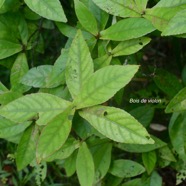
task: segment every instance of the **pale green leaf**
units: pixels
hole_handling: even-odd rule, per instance
[[[6,0],[0,0],[0,9],[2,7],[5,1]]]
[[[0,95],[0,104],[5,105],[15,100],[15,99],[19,99],[18,98],[23,96],[22,93],[21,94],[18,90],[17,92],[15,91],[7,91],[1,94]]]
[[[182,90],[178,92],[178,93],[170,102],[167,106],[165,110],[166,113],[177,112],[183,111],[186,110],[186,88],[183,88]]]
[[[94,67],[95,71],[99,69],[109,65],[112,59],[112,55],[105,54],[104,56],[94,59]]]
[[[118,65],[111,65],[106,67],[102,68],[94,73],[86,82],[83,87],[80,93],[74,101],[78,109],[79,108],[83,108],[103,103],[112,97],[118,91],[127,84],[129,83],[129,82],[137,71],[138,70],[138,66],[134,65],[128,65],[124,66]]]
[[[72,114],[70,108],[68,108],[62,113],[53,118],[43,129],[41,132],[41,134],[38,141],[36,155],[38,163],[39,162],[43,159],[47,158],[58,150],[60,149],[67,139],[71,130],[72,120],[72,119],[68,117]]]
[[[186,32],[186,26],[185,28],[186,20],[186,9],[183,10],[179,12],[169,21],[168,25],[162,33],[162,36],[177,35],[181,34],[185,34]]]
[[[56,96],[50,94],[44,93],[36,93],[34,94],[30,94],[17,99],[12,102],[11,102],[0,109],[0,115],[1,115],[13,121],[18,122],[23,122],[29,119],[36,119],[38,118],[36,116],[38,112],[39,115],[39,120],[36,122],[43,125],[47,124],[53,117],[54,117],[65,110],[65,109],[71,105],[71,103]],[[32,117],[36,117],[37,118],[34,118]]]
[[[93,184],[95,171],[94,170],[94,164],[92,155],[89,150],[85,142],[83,142],[79,149],[76,161],[76,169],[78,178],[81,186],[92,186]]]
[[[151,173],[154,169],[156,164],[157,158],[156,152],[154,151],[150,151],[152,152],[147,152],[142,154],[142,157],[143,163],[146,169],[148,174],[150,175]]]
[[[125,0],[125,2],[122,1],[124,0],[93,0],[94,3],[102,9],[108,13],[116,16],[123,17],[141,17],[141,13],[137,11],[137,7],[136,6],[135,1],[129,0]]]
[[[39,88],[51,88],[47,86],[47,79],[48,75],[52,72],[53,66],[51,65],[40,65],[42,66],[35,67],[31,69],[25,74],[21,80],[21,83],[25,85],[34,87]]]
[[[101,31],[100,34],[100,39],[112,40],[119,41],[123,41],[138,38],[154,31],[155,29],[151,23],[151,22],[143,18],[128,18],[119,21],[105,30]]]
[[[93,64],[91,56],[87,45],[82,35],[81,31],[78,31],[75,38],[74,39],[70,48],[68,61],[66,67],[66,82],[70,92],[73,98],[75,98],[82,90],[82,89],[89,78],[93,73]]]
[[[176,0],[167,0],[169,1],[165,0],[162,0],[158,2],[155,7],[175,7],[182,6],[184,9],[186,6],[186,0],[180,0],[174,1]]]
[[[115,160],[112,165],[109,172],[113,175],[119,177],[124,178],[128,178],[136,176],[142,174],[144,171],[145,173],[145,168],[140,164],[136,162],[130,160],[118,159],[120,160]]]
[[[84,110],[80,112],[80,115],[85,119],[97,130],[102,134],[111,139],[117,142],[125,143],[142,144],[151,144],[154,142],[144,127],[134,118],[129,114],[123,110],[116,108],[112,107],[100,106],[94,106],[96,107],[89,108]]]
[[[16,163],[19,171],[20,170],[24,168],[30,163],[34,160],[35,156],[36,145],[36,141],[38,136],[38,132],[36,127],[35,129],[33,126],[30,126],[24,133],[22,136],[17,149],[16,156]]]
[[[11,90],[14,91],[24,92],[28,90],[29,88],[30,87],[21,84],[21,79],[27,72],[29,68],[28,65],[26,55],[24,53],[20,53],[17,57],[12,67],[11,72],[10,78],[11,86]]]
[[[65,15],[63,9],[59,0],[36,0],[32,1],[28,0],[24,0],[28,7],[35,12],[41,16],[48,19],[55,21],[63,22],[67,22],[67,20]]]
[[[151,21],[151,22],[154,26],[156,28],[161,31],[163,31],[165,29],[172,17],[176,16],[175,15],[179,10],[179,8],[177,7],[171,8],[173,7],[153,7],[155,8],[148,9],[146,10],[146,14],[144,16],[147,20]]]
[[[78,0],[75,0],[75,11],[78,19],[81,24],[84,28],[86,30],[96,36],[98,33],[98,29],[97,22],[94,16],[85,5]]]
[[[11,42],[11,41],[0,39],[0,59],[4,59],[5,58],[13,55],[21,51],[22,50],[22,46],[20,44]]]
[[[111,53],[113,57],[125,55],[129,55],[137,52],[141,49],[151,41],[151,39],[147,37],[143,37],[141,38],[129,40],[122,42],[119,43],[111,52]]]
[[[45,159],[44,160],[48,162],[55,161],[53,160],[60,159],[60,160],[68,158],[79,146],[79,141],[76,140],[72,138],[69,138],[61,148],[53,154]]]
[[[31,123],[32,122],[27,122],[21,123],[19,124],[9,120],[0,116],[0,138],[8,138],[16,135],[24,131]]]

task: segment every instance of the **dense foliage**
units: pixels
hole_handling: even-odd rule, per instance
[[[32,185],[62,186],[66,185],[97,186],[156,186],[185,184],[186,172],[186,87],[186,69],[185,62],[186,56],[184,40],[186,36],[186,0],[80,0],[32,0],[0,0],[0,133],[0,143],[1,147],[0,158],[0,176],[2,184],[15,186]]]

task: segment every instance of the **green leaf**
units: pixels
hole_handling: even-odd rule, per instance
[[[151,41],[151,39],[147,37],[143,37],[141,38],[129,40],[122,42],[119,43],[111,52],[111,53],[113,57],[125,55],[129,55],[137,52],[141,49]]]
[[[14,122],[0,116],[0,138],[8,138],[16,135],[24,131],[31,123],[32,122],[26,122],[18,124]]]
[[[174,17],[177,12],[179,11],[179,7],[173,7],[175,8],[169,7],[153,7],[155,8],[148,9],[146,10],[146,14],[144,16],[147,20],[151,21],[151,22],[154,26],[156,28],[161,31],[163,31],[167,26],[172,17]]]
[[[93,73],[93,62],[87,45],[82,35],[81,31],[78,31],[75,38],[74,39],[70,48],[68,62],[67,61],[66,74],[66,82],[70,92],[73,98],[74,98],[79,94],[80,94],[85,84],[89,78]]]
[[[170,102],[167,106],[165,110],[166,113],[176,112],[180,112],[186,110],[186,88],[183,88],[182,90],[178,92],[178,93]]]
[[[60,160],[68,158],[79,146],[79,141],[72,139],[74,138],[69,138],[61,148],[53,154],[45,159],[44,160],[48,162],[55,161],[53,160],[60,159]]]
[[[24,0],[28,7],[35,12],[41,16],[48,19],[55,21],[63,22],[67,22],[66,16],[65,15],[63,9],[59,0],[54,0],[50,1],[46,0],[36,0],[32,1],[28,0]]]
[[[150,186],[162,186],[163,182],[162,184],[162,177],[155,171],[154,170],[150,178]]]
[[[19,171],[20,170],[24,168],[30,163],[34,160],[35,156],[36,142],[38,135],[38,131],[32,126],[31,126],[24,132],[23,136],[22,136],[17,149],[16,158],[16,163]]]
[[[98,33],[97,21],[96,20],[94,16],[85,5],[78,0],[75,0],[75,11],[78,19],[81,24],[85,29],[86,30],[96,36]]]
[[[66,174],[66,176],[69,177],[73,175],[75,173],[76,169],[76,163],[77,155],[77,151],[74,151],[74,152],[71,156],[66,159],[65,158],[64,164],[64,166],[63,164]]]
[[[112,165],[109,172],[113,175],[121,178],[128,178],[136,176],[142,174],[144,171],[145,173],[145,168],[143,166],[136,162],[130,160],[118,159],[120,160],[115,160]]]
[[[129,144],[121,143],[114,145],[118,148],[125,151],[133,153],[140,153],[147,152],[160,148],[167,145],[166,144],[166,143],[160,140],[160,139],[153,136],[150,137],[156,142],[153,144],[141,144],[143,145],[137,144]]]
[[[112,55],[105,54],[105,55],[95,59],[94,62],[94,67],[95,71],[100,69],[101,68],[102,68],[109,65],[112,59]]]
[[[81,186],[92,186],[94,181],[94,175],[95,173],[94,168],[94,164],[92,155],[89,150],[85,142],[83,142],[79,149],[76,161],[76,169],[78,178]]]
[[[72,120],[73,119],[69,119],[69,116],[74,113],[71,113],[71,108],[68,108],[62,113],[53,118],[43,129],[41,132],[41,134],[38,141],[36,155],[37,161],[39,162],[43,159],[47,158],[58,150],[60,149],[67,139],[71,130]]]
[[[120,66],[122,65],[115,65],[111,66],[112,65],[105,67],[95,72],[85,83],[80,93],[73,102],[76,104],[77,108],[83,108],[103,103],[112,97],[118,91],[127,84],[129,83],[129,82],[137,71],[138,70],[138,66],[134,65]]]
[[[156,152],[154,151],[150,151],[152,152],[143,153],[142,156],[143,163],[146,169],[148,174],[150,175],[151,173],[154,169],[156,164],[157,159]]]
[[[162,33],[162,36],[177,35],[181,34],[185,34],[186,32],[186,27],[184,26],[186,22],[186,10],[183,10],[179,12],[169,21],[168,25]]]
[[[0,83],[0,94],[2,94],[8,91],[9,91],[1,81]]]
[[[53,67],[52,65],[40,65],[42,66],[35,67],[31,69],[25,74],[21,80],[21,83],[25,85],[30,86],[37,88],[52,88],[47,85],[48,81],[47,83],[47,78],[52,71]]]
[[[13,55],[21,51],[22,50],[22,46],[20,44],[11,42],[11,41],[0,39],[0,59],[4,59],[5,58]]]
[[[177,1],[173,0],[166,1],[168,0],[162,0],[158,2],[155,7],[173,7],[182,6],[183,8],[186,7],[186,0],[181,0]]]
[[[150,144],[154,142],[150,137],[145,128],[134,118],[129,114],[123,110],[112,107],[100,106],[94,106],[96,107],[89,108],[84,110],[80,112],[80,115],[85,119],[97,130],[102,134],[111,139],[117,142],[125,143],[146,144]]]
[[[155,29],[151,23],[151,22],[143,18],[128,18],[119,21],[105,30],[101,31],[100,34],[100,39],[112,40],[117,41],[123,41],[138,38],[154,31]]]
[[[136,10],[136,6],[135,2],[131,0],[126,0],[128,1],[123,2],[123,0],[101,0],[103,1],[97,0],[93,0],[94,3],[102,9],[108,13],[116,16],[123,17],[141,17],[141,13]]]
[[[172,74],[165,70],[161,69],[156,69],[156,74],[153,79],[157,86],[170,97],[172,98],[173,97],[182,89],[182,87],[181,83],[180,83],[178,78],[173,74]]]
[[[176,162],[176,160],[173,154],[173,153],[170,148],[166,145],[167,146],[161,147],[163,148],[158,149],[159,153],[158,157],[163,159],[167,161],[174,162]],[[185,141],[185,138],[184,139]]]
[[[0,9],[2,7],[5,1],[6,0],[0,0]]]
[[[5,92],[1,94],[0,95],[0,104],[5,105],[15,100],[15,99],[19,99],[17,98],[22,97],[22,92],[21,94],[18,90],[17,92],[13,91],[9,91]]]
[[[11,81],[11,90],[13,91],[24,92],[30,89],[28,88],[30,87],[21,84],[21,82],[20,82],[22,77],[26,74],[29,68],[28,65],[26,55],[24,53],[20,53],[17,57],[15,61],[11,70],[10,83]]]
[[[173,113],[173,114],[170,120],[169,127],[169,132],[170,140],[175,151],[179,154],[180,158],[185,159],[186,157],[186,146],[185,148],[186,138],[185,134],[186,132],[186,126],[185,124],[186,120],[186,116],[185,118],[184,114],[177,113]]]
[[[23,97],[17,99],[4,106],[4,107],[0,109],[0,115],[1,115],[13,121],[18,122],[23,122],[29,119],[38,119],[36,118],[32,118],[35,117],[38,113],[39,115],[39,119],[36,124],[46,125],[49,121],[60,113],[64,111],[65,109],[71,105],[71,103],[56,96],[50,94],[44,93],[36,93],[34,94],[30,94]]]
[[[137,107],[131,111],[130,110],[130,114],[134,117],[145,127],[149,126],[151,121],[152,121],[153,117],[154,117],[154,113],[155,109],[153,107],[147,106],[139,106],[141,107]]]

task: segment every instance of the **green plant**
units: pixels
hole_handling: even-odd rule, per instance
[[[181,183],[185,177],[185,89],[183,85],[185,81],[185,69],[182,73],[182,82],[172,73],[152,65],[148,65],[148,71],[153,80],[146,90],[130,91],[130,86],[136,89],[137,85],[129,84],[133,77],[138,81],[145,81],[142,76],[143,69],[138,61],[145,54],[138,52],[155,38],[167,36],[173,36],[177,38],[185,38],[186,28],[184,24],[186,16],[186,1],[162,0],[158,2],[153,1],[153,8],[147,0],[129,0],[125,1],[117,0],[86,0],[62,1],[56,0],[50,1],[38,0],[32,1],[28,0],[22,1],[16,0],[16,7],[14,1],[0,0],[0,63],[5,74],[0,85],[0,137],[18,145],[15,154],[15,162],[19,171],[30,165],[36,170],[36,182],[39,186],[46,177],[47,162],[56,162],[60,168],[65,170],[65,177],[74,176],[75,184],[83,186],[114,186],[121,185],[125,186],[142,185],[161,186],[163,183],[158,168],[169,166],[179,171],[177,178],[177,184]],[[173,112],[168,128],[170,140],[159,138],[147,132],[155,113],[158,109],[167,113]]]

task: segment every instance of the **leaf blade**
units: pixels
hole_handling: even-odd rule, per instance
[[[54,21],[67,22],[67,20],[62,7],[59,1],[57,0],[47,1],[49,0],[36,0],[32,1],[28,0],[24,0],[28,7],[36,13],[40,15],[41,16]]]
[[[115,93],[127,84],[128,84],[131,79],[137,71],[138,70],[138,66],[134,65],[129,66],[131,65],[124,66],[116,65],[110,66],[112,65],[105,67],[95,72],[87,81],[79,94],[74,101],[75,105],[79,108],[84,108],[89,106],[93,106],[104,102],[111,98]]]
[[[145,128],[136,120],[129,114],[123,110],[112,107],[100,106],[94,106],[96,107],[89,108],[83,111],[80,111],[80,115],[85,119],[97,130],[102,134],[107,137],[117,142],[125,143],[140,144],[151,144],[154,142],[150,137]]]

